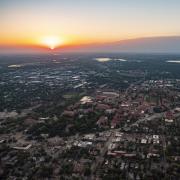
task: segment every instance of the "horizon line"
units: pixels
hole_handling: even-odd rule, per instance
[[[128,45],[125,43],[131,43],[132,41],[132,44],[137,42],[137,43],[142,41],[143,40],[159,39],[160,40],[171,38],[175,40],[180,40],[180,35],[175,35],[173,36],[150,36],[135,38],[131,38],[119,40],[111,42],[102,42],[93,43],[73,44],[66,45],[68,44],[66,44],[55,47],[54,49],[50,49],[50,48],[44,45],[23,44],[21,45],[4,45],[0,44],[0,54],[24,54],[31,53],[29,54],[36,53],[59,53],[57,52],[66,53],[66,52],[71,53],[77,52],[81,53],[85,52],[90,53],[96,53],[100,52],[103,53],[102,47],[103,48],[107,48],[108,46],[110,47],[114,45]],[[166,52],[163,50],[152,50],[150,48],[147,52],[147,50],[135,50],[129,49],[129,51],[128,48],[124,50],[123,49],[117,50],[118,49],[113,50],[115,51],[109,50],[110,53],[130,53],[162,53]],[[179,52],[179,48],[177,51],[173,51],[172,54],[178,54]],[[92,48],[99,48],[99,50],[95,49]],[[87,48],[91,48],[88,51]]]

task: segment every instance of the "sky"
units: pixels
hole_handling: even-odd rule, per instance
[[[65,46],[95,43],[115,42],[120,40],[137,38],[142,37],[171,36],[180,36],[180,25],[179,21],[180,17],[180,0],[0,0],[0,46],[47,46],[51,47],[51,41],[56,45],[54,41],[58,41],[59,45]]]

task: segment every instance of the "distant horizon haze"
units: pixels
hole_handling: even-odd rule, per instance
[[[179,53],[180,55],[180,36],[170,36],[166,37],[153,37],[139,38],[122,40],[108,43],[93,43],[77,45],[64,45],[54,48],[56,49],[51,50],[50,48],[42,46],[31,46],[27,45],[19,46],[4,46],[0,45],[0,54],[17,53],[54,53],[61,52],[59,53],[71,52],[75,52],[79,53],[83,52],[92,53],[104,52],[111,53],[160,53]]]

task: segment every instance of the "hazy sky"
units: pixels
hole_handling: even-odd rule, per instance
[[[48,36],[58,36],[63,42],[63,44],[76,44],[98,42],[108,42],[117,41],[122,39],[155,36],[165,36],[180,35],[180,25],[179,21],[180,17],[180,0],[0,0],[0,45],[34,45],[39,43],[41,38]]]

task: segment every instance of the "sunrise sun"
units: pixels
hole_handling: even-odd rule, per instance
[[[41,43],[46,46],[52,50],[59,46],[63,44],[63,40],[61,38],[54,36],[49,36],[42,38]]]

